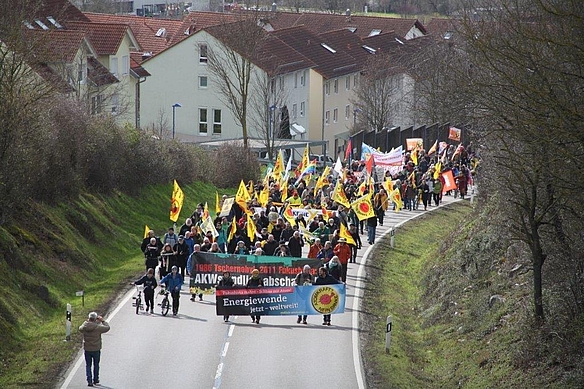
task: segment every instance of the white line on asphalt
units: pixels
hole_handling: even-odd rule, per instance
[[[217,369],[213,389],[219,389],[221,385],[221,379],[223,370],[225,363],[224,361],[227,354],[230,342],[228,341],[233,334],[235,326],[232,322],[229,326],[224,342],[221,349],[220,360]],[[237,319],[237,315],[233,318]]]
[[[352,341],[354,366],[359,389],[365,389],[365,382],[363,374],[363,370],[360,352],[359,323],[359,314],[358,310],[361,302],[363,292],[360,287],[362,283],[361,281],[367,261],[369,255],[374,246],[370,245],[359,262],[359,268],[357,274],[357,280],[355,285],[356,295],[353,300],[352,323]],[[392,228],[397,228],[410,221],[428,212],[441,208],[441,205],[416,214],[411,217],[396,224],[384,232],[378,239],[381,239],[390,232]],[[460,201],[461,200],[456,200],[452,202]]]
[[[67,376],[66,380],[64,382],[61,387],[61,389],[67,389],[77,371],[80,367],[83,362],[84,358],[83,351],[79,351],[79,356],[75,364]],[[123,299],[121,302],[107,318],[107,321],[111,321],[114,317],[131,298],[136,290],[131,289]]]

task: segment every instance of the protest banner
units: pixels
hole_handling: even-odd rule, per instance
[[[202,252],[196,252],[192,256],[193,266],[190,282],[191,293],[199,293],[210,294],[214,293],[214,289],[224,271],[229,271],[236,285],[246,285],[252,270],[258,269],[264,281],[265,286],[293,286],[296,275],[302,271],[303,266],[307,264],[312,268],[311,275],[316,276],[318,268],[323,264],[320,260],[304,258],[290,257],[225,254],[221,254]]]
[[[315,285],[305,286],[248,288],[241,286],[232,288],[226,287],[218,287],[216,293],[216,315],[268,315],[272,316],[281,315],[314,315],[343,313],[346,299],[346,289],[344,284],[335,284],[331,285]]]
[[[228,197],[227,199],[226,197],[222,205],[220,214],[218,215],[221,217],[225,217],[229,216],[230,213],[233,205],[235,201],[235,197]]]

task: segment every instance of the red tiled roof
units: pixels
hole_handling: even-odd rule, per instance
[[[370,16],[352,16],[348,17],[344,15],[321,13],[302,13],[278,12],[271,14],[266,18],[274,29],[279,29],[302,25],[314,33],[321,33],[346,28],[355,29],[354,33],[363,38],[368,36],[374,30],[380,30],[381,33],[393,31],[399,36],[405,37],[414,25],[425,34],[426,32],[425,27],[416,19],[394,18]]]
[[[69,63],[73,62],[79,50],[84,43],[89,44],[86,40],[86,34],[82,31],[60,30],[25,30],[26,37],[35,42],[36,50],[35,54],[39,61],[50,63],[61,62]]]
[[[139,53],[131,53],[130,56],[130,67],[133,72],[139,77],[147,77],[152,75],[145,69],[144,69],[136,59],[139,55],[141,62],[141,54]]]
[[[40,6],[33,17],[34,18],[45,18],[48,16],[52,16],[56,20],[62,24],[62,21],[89,21],[80,10],[67,0],[45,0],[40,2]]]
[[[127,15],[118,15],[94,13],[84,13],[92,22],[99,23],[109,23],[124,24],[130,27],[143,52],[150,52],[155,55],[164,50],[173,44],[187,37],[182,29],[183,23],[182,21],[174,19],[155,18]],[[164,36],[156,36],[156,33],[163,28],[166,30]]]
[[[276,36],[299,53],[301,53],[316,64],[315,70],[319,72],[323,77],[328,79],[348,74],[353,73],[359,70],[359,64],[357,60],[345,52],[342,47],[337,47],[332,43],[327,41],[323,38],[311,32],[304,26],[300,26],[277,30],[270,33]],[[337,52],[334,53],[330,51],[322,45],[324,43]]]
[[[110,73],[108,69],[104,66],[96,59],[93,57],[88,57],[88,72],[87,70],[88,79],[93,82],[96,86],[100,86],[107,85],[119,82],[119,81],[114,75]]]
[[[446,32],[454,32],[456,29],[456,24],[455,26],[456,21],[451,19],[437,18],[433,18],[427,25],[427,29],[428,33],[438,39],[443,39]]]
[[[99,55],[115,55],[129,27],[123,24],[100,23],[68,21],[66,23],[66,27],[72,30],[79,30],[84,31],[88,34],[89,40]]]

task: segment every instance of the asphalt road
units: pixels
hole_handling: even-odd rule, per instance
[[[152,316],[143,313],[136,315],[132,303],[133,289],[124,296],[117,307],[106,316],[112,330],[102,336],[103,344],[99,387],[122,389],[165,387],[170,388],[210,389],[255,388],[317,388],[360,389],[364,388],[358,339],[358,316],[365,262],[370,251],[366,233],[361,236],[363,244],[356,264],[349,264],[345,313],[332,316],[332,327],[322,326],[322,316],[309,316],[308,325],[296,324],[296,316],[263,316],[260,324],[253,324],[248,316],[232,317],[231,323],[224,323],[221,317],[215,315],[215,296],[204,296],[204,301],[191,302],[187,287],[182,290],[179,316],[162,316],[158,306]],[[57,388],[78,388],[87,387],[83,354],[81,350],[79,356],[58,383]],[[393,227],[424,213],[423,208],[417,211],[386,212],[384,226],[377,227],[377,241]],[[453,197],[444,196],[444,205],[454,201]],[[73,323],[75,330],[80,323]],[[157,295],[157,304],[162,300]]]

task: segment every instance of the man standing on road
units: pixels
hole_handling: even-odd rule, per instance
[[[86,376],[88,384],[91,387],[99,383],[99,369],[100,357],[102,345],[101,334],[109,331],[111,326],[100,316],[95,311],[88,314],[88,319],[79,327],[79,331],[82,333],[83,337],[84,352],[86,364]],[[93,365],[93,376],[92,373],[92,363]]]
[[[342,266],[341,276],[340,281],[346,282],[348,264],[351,259],[352,255],[352,249],[346,244],[346,240],[343,238],[339,238],[336,246],[334,247],[333,252],[339,259]]]
[[[337,284],[341,283],[337,279],[330,275],[325,267],[319,267],[319,274],[314,283],[314,285],[322,285]],[[331,326],[331,314],[327,314],[323,316],[323,325]]]

